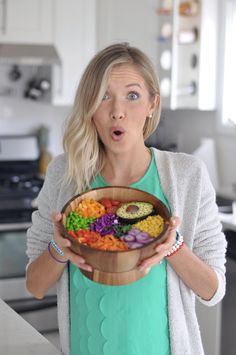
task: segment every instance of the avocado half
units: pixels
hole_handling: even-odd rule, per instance
[[[116,214],[118,216],[121,223],[135,223],[146,218],[150,215],[152,215],[155,211],[154,207],[151,203],[145,202],[129,202],[123,204],[117,209]]]

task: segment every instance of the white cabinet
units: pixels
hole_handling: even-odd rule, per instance
[[[93,55],[96,53],[96,0],[59,0],[56,2],[55,15],[55,31],[54,44],[56,47],[62,62],[61,66],[57,66],[53,67],[53,105],[70,105],[73,103],[75,92],[84,69]]]
[[[217,2],[214,0],[192,0],[188,1],[176,0],[159,0],[158,19],[158,49],[159,56],[158,69],[160,80],[163,107],[173,109],[182,109],[186,108],[204,110],[211,110],[215,109],[216,103],[216,86],[217,52]]]
[[[157,32],[157,16],[156,14],[157,0],[97,0],[97,15],[98,21],[97,40],[99,49],[116,42],[129,42],[131,45],[136,46],[145,52],[155,64],[157,60],[156,42]]]
[[[0,43],[38,43],[52,43],[53,37],[53,12],[54,0],[0,0]]]
[[[90,59],[96,53],[96,0],[0,0],[0,43],[34,44],[52,44],[56,49],[59,55],[61,61],[60,65],[51,65],[51,75],[52,87],[51,100],[53,105],[72,105],[77,85],[84,69]]]

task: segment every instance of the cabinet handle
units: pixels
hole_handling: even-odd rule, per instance
[[[2,34],[6,34],[6,23],[7,9],[7,5],[6,1],[8,0],[2,0],[2,30],[1,28]]]

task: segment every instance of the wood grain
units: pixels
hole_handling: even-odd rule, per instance
[[[113,187],[98,188],[90,190],[73,198],[63,207],[62,212],[63,215],[62,224],[63,235],[71,241],[71,249],[78,254],[84,257],[87,263],[91,265],[94,269],[92,273],[85,272],[81,270],[87,277],[96,282],[111,285],[121,285],[133,282],[144,276],[145,273],[140,273],[137,268],[141,261],[155,254],[155,247],[166,239],[166,233],[168,226],[170,215],[169,211],[163,203],[153,195],[140,190],[128,187],[112,186]],[[151,242],[138,249],[132,249],[125,251],[105,251],[92,248],[80,243],[68,234],[65,227],[66,221],[66,217],[68,213],[76,208],[81,200],[86,198],[98,200],[104,197],[121,201],[122,202],[148,202],[154,205],[157,213],[162,216],[165,222],[163,232]]]

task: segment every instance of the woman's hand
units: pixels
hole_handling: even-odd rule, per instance
[[[176,229],[180,222],[179,218],[177,217],[171,217],[169,226],[167,232],[167,239],[162,243],[157,246],[155,250],[157,252],[153,256],[142,261],[140,265],[139,266],[139,270],[141,271],[146,270],[146,272],[149,272],[150,268],[155,265],[160,263],[175,243],[176,241]]]
[[[67,260],[68,260],[75,265],[81,269],[88,271],[92,271],[92,267],[85,262],[84,258],[75,253],[70,249],[71,245],[71,244],[70,240],[65,238],[62,236],[61,227],[62,214],[60,213],[53,213],[52,215],[52,219],[54,226],[54,240],[58,247],[63,251],[64,255],[63,257],[57,254],[56,253],[56,257],[61,259],[62,261]]]

